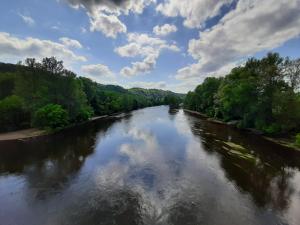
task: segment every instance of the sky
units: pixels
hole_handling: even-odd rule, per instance
[[[170,90],[182,93],[192,90],[208,76],[222,76],[230,72],[232,68],[241,65],[250,57],[263,57],[266,53],[271,51],[280,53],[283,57],[300,58],[300,0],[121,0],[1,0],[0,15],[0,61],[4,62],[15,63],[28,57],[33,57],[37,59],[54,56],[59,60],[63,60],[66,67],[79,75],[84,76],[103,84],[117,84],[128,88],[132,87],[155,88]]]

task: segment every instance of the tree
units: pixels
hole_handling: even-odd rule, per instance
[[[285,60],[276,53],[269,53],[266,57],[259,59],[252,58],[247,61],[245,65],[233,69],[224,79],[208,78],[192,92],[188,93],[185,100],[184,107],[204,113],[211,117],[216,117],[225,121],[237,120],[240,127],[255,128],[270,134],[300,130],[300,100],[298,92],[300,80],[299,76],[300,60]]]
[[[34,58],[29,58],[25,59],[25,65],[31,68],[37,67],[36,66],[36,59]]]
[[[63,62],[64,61],[59,61],[54,57],[47,58],[47,57],[42,60],[42,68],[47,71],[54,74],[58,74],[62,73],[64,69]]]
[[[300,134],[299,132],[296,136],[296,138],[295,145],[300,148]]]
[[[61,105],[53,104],[49,104],[43,107],[42,107],[36,111],[34,115],[33,122],[34,126],[45,129],[50,130],[58,130],[63,128],[69,124],[69,117],[67,111],[63,109]]]
[[[25,59],[25,65],[17,65],[0,63],[0,100],[13,96],[20,98],[22,101],[22,114],[24,117],[22,124],[37,126],[58,127],[62,127],[66,123],[58,124],[48,124],[43,122],[46,117],[46,110],[57,109],[57,107],[52,107],[58,105],[68,114],[68,122],[73,124],[88,120],[93,115],[102,115],[131,110],[143,107],[164,104],[164,98],[169,94],[180,96],[171,92],[153,89],[151,90],[140,89],[136,90],[128,90],[116,85],[103,85],[86,78],[77,78],[75,73],[63,68],[63,62],[52,57],[43,59],[42,63],[32,58]],[[2,129],[19,129],[15,125],[13,120],[7,120],[7,123],[2,123]],[[37,117],[42,114],[45,117]]]
[[[12,73],[2,73],[0,77],[0,100],[13,94],[13,92],[15,84],[15,75]]]
[[[164,102],[165,100],[165,104],[167,104],[172,108],[178,108],[181,102],[181,99],[180,98],[175,96],[175,95],[170,94],[166,96]]]
[[[0,130],[3,131],[8,131],[16,129],[21,128],[25,125],[27,114],[24,109],[24,103],[23,101],[20,97],[13,95],[7,97],[0,101]]]
[[[300,85],[300,59],[292,60],[291,60],[288,58],[286,58],[282,68],[283,72],[287,79],[289,83],[289,84],[294,91],[299,91]]]

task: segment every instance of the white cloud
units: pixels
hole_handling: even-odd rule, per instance
[[[105,13],[101,13],[100,11],[100,13],[93,15],[90,16],[90,24],[91,22],[90,30],[93,31],[98,31],[102,32],[105,36],[113,38],[116,38],[119,32],[120,33],[126,33],[127,29],[125,25],[121,22],[117,16],[112,14],[110,15],[106,15]]]
[[[129,12],[141,14],[146,6],[150,5],[152,3],[156,2],[156,0],[67,0],[71,5],[72,7],[77,8],[86,8],[91,24],[90,29],[92,31],[98,31],[102,32],[105,36],[109,37],[114,38],[120,33],[126,33],[127,29],[126,25],[118,17],[123,14],[128,15]]]
[[[121,12],[125,14],[127,14],[130,12],[141,14],[146,6],[147,6],[152,3],[156,3],[156,0],[67,0],[73,7],[77,8],[82,7],[86,9],[90,12],[97,10],[105,11],[111,13],[116,13],[120,14]]]
[[[177,93],[186,93],[195,89],[199,84],[203,82],[203,79],[193,79],[191,80],[187,80],[179,82],[181,83],[176,84],[172,84],[168,85],[168,89],[173,91]]]
[[[142,61],[140,62],[134,62],[132,63],[132,67],[126,67],[121,70],[120,74],[124,76],[130,77],[135,76],[139,74],[143,74],[148,73],[155,68],[156,62],[158,55],[154,54],[152,54],[148,56]]]
[[[148,73],[155,68],[157,58],[159,57],[162,50],[180,51],[176,45],[172,44],[168,44],[165,40],[159,39],[161,38],[152,37],[146,34],[130,33],[126,36],[129,44],[116,48],[114,51],[123,57],[134,57],[139,56],[143,58],[143,61],[133,62],[131,67],[125,67],[120,71],[121,75],[129,77],[140,74]]]
[[[32,17],[21,14],[18,14],[26,24],[30,26],[34,26],[35,25],[35,21]]]
[[[177,27],[175,25],[165,24],[161,26],[155,26],[153,29],[153,33],[154,33],[159,36],[167,36],[169,34],[177,31]]]
[[[129,43],[129,44],[116,48],[114,51],[118,54],[123,57],[135,57],[139,55],[143,54],[145,49],[142,50],[140,45],[136,43]]]
[[[181,80],[188,80],[199,79],[202,81],[201,82],[207,77],[218,77],[223,76],[229,73],[233,68],[238,66],[242,64],[244,62],[242,61],[238,61],[230,63],[229,63],[223,66],[219,69],[211,72],[206,72],[205,74],[202,70],[201,63],[198,63],[192,64],[178,70],[176,75],[176,79]]]
[[[80,42],[76,40],[71,39],[66,37],[63,37],[59,39],[65,46],[69,47],[80,48],[78,49],[82,48],[82,46]]]
[[[235,9],[224,16],[219,23],[210,29],[200,33],[200,38],[189,41],[189,54],[199,62],[181,69],[177,71],[176,79],[188,79],[192,77],[209,75],[223,71],[235,65],[238,60],[264,50],[271,50],[281,45],[287,41],[300,35],[300,0],[294,0],[287,1],[267,0],[261,1],[259,0],[240,0]]]
[[[113,73],[106,65],[100,64],[94,64],[92,65],[86,65],[81,67],[81,70],[86,73],[93,76],[112,76],[113,74]]]
[[[34,57],[38,59],[45,57],[55,56],[59,59],[64,61],[67,63],[71,63],[75,61],[86,61],[86,57],[77,55],[65,45],[61,43],[48,40],[43,40],[35,38],[29,37],[24,39],[13,36],[8,33],[0,32],[0,56],[5,59],[12,60],[22,60],[28,57]]]
[[[156,10],[160,12],[164,15],[170,17],[175,17],[180,16],[184,18],[184,26],[191,28],[198,28],[203,26],[207,20],[216,16],[219,15],[221,8],[225,5],[232,3],[235,0],[221,0],[223,1],[217,0],[167,0],[163,3],[161,3],[157,6]]]
[[[90,78],[98,82],[103,83],[115,83],[115,76],[113,72],[105,65],[101,64],[93,64],[89,65],[85,65],[81,67],[81,71]]]

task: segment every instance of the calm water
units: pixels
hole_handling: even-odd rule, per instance
[[[180,111],[170,111],[167,106],[138,110],[122,118],[100,121],[52,137],[30,142],[5,143],[0,145],[0,225],[73,225],[113,224],[128,225],[143,224],[152,225],[159,224],[198,225],[232,225],[281,224],[300,225],[300,156],[294,155],[255,136],[221,125],[210,123]]]

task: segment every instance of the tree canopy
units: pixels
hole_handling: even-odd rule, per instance
[[[54,56],[50,58],[45,58],[40,62],[33,58],[26,59],[24,63],[20,63],[16,65],[0,63],[0,131],[14,130],[26,127],[34,126],[53,129],[62,128],[67,125],[82,122],[87,120],[94,115],[96,116],[132,110],[143,107],[166,104],[165,98],[170,95],[181,101],[183,96],[168,91],[139,89],[125,89],[119,86],[111,85],[102,85],[84,77],[77,77],[75,73],[64,68],[62,61],[58,61]],[[52,123],[53,117],[59,120]]]
[[[214,117],[226,121],[237,121],[239,127],[248,128],[254,128],[269,134],[273,134],[300,131],[300,96],[299,92],[300,76],[300,59],[292,60],[288,58],[282,58],[278,53],[269,53],[266,57],[259,59],[252,58],[247,61],[245,65],[233,69],[229,74],[224,77],[218,78],[212,77],[206,78],[204,82],[193,91],[188,93],[184,103],[185,108],[201,112],[206,114],[210,117]]]

